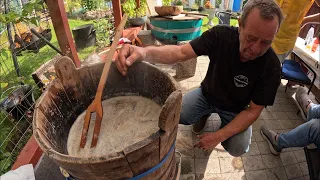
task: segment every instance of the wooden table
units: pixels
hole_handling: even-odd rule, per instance
[[[312,52],[306,48],[306,47],[304,44],[305,40],[299,37],[298,37],[295,44],[293,51],[299,58],[307,64],[315,71],[316,75],[317,76],[314,85],[318,88],[316,89],[320,89],[320,57],[320,51]],[[311,80],[314,78],[309,76],[309,77]],[[310,73],[311,76],[314,73]]]

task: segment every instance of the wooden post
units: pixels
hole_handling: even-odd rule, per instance
[[[112,0],[112,4],[114,17],[115,21],[115,27],[118,27],[119,23],[120,24],[122,17],[122,13],[120,0]]]
[[[74,44],[70,29],[68,22],[67,15],[64,8],[64,4],[63,0],[45,0],[46,4],[47,4],[52,21],[56,34],[59,45],[61,50],[63,54],[70,57],[74,63],[76,67],[80,67],[81,65],[76,49],[75,44]]]
[[[136,8],[139,8],[140,6],[140,0],[136,0]]]

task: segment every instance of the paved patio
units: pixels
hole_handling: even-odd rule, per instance
[[[259,131],[261,125],[266,124],[269,128],[278,132],[285,132],[290,130],[304,122],[301,116],[296,114],[298,109],[292,96],[296,89],[288,88],[288,92],[284,92],[286,81],[283,81],[279,89],[273,106],[265,108],[257,121],[253,125],[253,133],[252,142],[250,146],[250,151],[240,157],[232,157],[226,152],[220,144],[212,151],[207,153],[197,148],[193,148],[193,145],[197,140],[196,136],[191,132],[191,126],[180,125],[177,140],[177,144],[176,149],[182,153],[182,157],[181,180],[197,180],[201,179],[208,180],[222,179],[243,180],[279,180],[294,179],[305,180],[309,179],[308,173],[308,169],[304,152],[302,148],[292,148],[286,149],[278,156],[272,155],[268,147],[267,143],[262,137]],[[177,79],[184,94],[198,87],[205,76],[208,66],[209,58],[203,56],[198,58],[196,73],[193,77],[185,79]],[[217,114],[215,120],[207,122],[206,127],[206,131],[212,131],[219,118]],[[173,70],[162,68],[169,71],[170,74],[174,75]]]

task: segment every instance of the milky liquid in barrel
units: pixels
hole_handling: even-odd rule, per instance
[[[158,121],[161,107],[152,100],[139,96],[119,96],[102,101],[103,111],[103,117],[98,141],[96,147],[90,148],[93,134],[95,118],[95,113],[92,115],[87,137],[87,142],[84,148],[80,148],[80,142],[84,119],[86,112],[83,112],[76,120],[72,126],[68,135],[67,148],[68,154],[73,156],[84,157],[100,156],[123,150],[126,147],[142,140],[148,137],[153,133],[158,132]]]

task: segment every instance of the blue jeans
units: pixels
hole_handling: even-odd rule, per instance
[[[196,123],[202,116],[208,115],[212,113],[216,113],[220,116],[221,120],[221,128],[227,125],[237,114],[232,112],[224,111],[219,109],[212,104],[209,103],[203,95],[201,88],[198,88],[189,93],[184,96],[182,102],[182,108],[180,116],[180,124],[189,125]],[[223,147],[227,150],[230,155],[235,156],[239,156],[249,151],[249,145],[251,144],[252,128],[251,126],[244,131],[231,137],[225,141],[221,143]]]
[[[278,140],[279,147],[280,149],[284,148],[293,147],[302,147],[309,146],[307,145],[314,143],[319,149],[320,147],[320,105],[312,104],[312,105],[308,112],[307,118],[307,122],[286,133],[283,133],[279,135]]]

